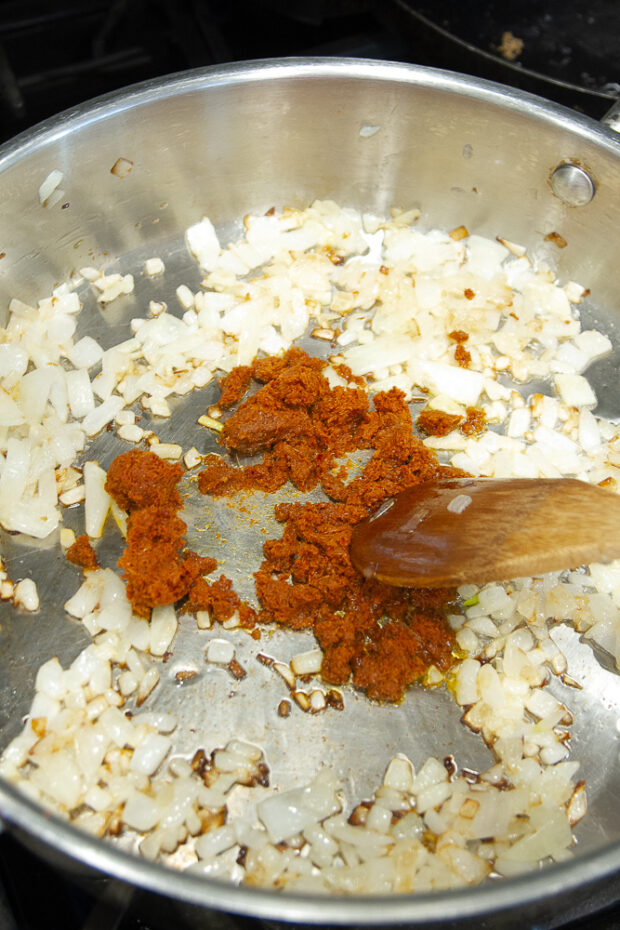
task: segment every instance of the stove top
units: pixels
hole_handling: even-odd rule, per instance
[[[0,0],[0,138],[7,138],[50,115],[98,95],[148,78],[196,67],[244,59],[313,54],[406,58],[407,46],[378,22],[364,0],[331,0],[329,16],[323,11],[321,0],[271,0],[103,0],[59,0],[51,5],[43,0]]]
[[[459,70],[501,80],[504,75],[488,53],[477,57],[472,47],[465,59],[446,31],[439,42],[437,30],[422,29],[415,16],[416,0],[53,0],[0,0],[0,142],[64,109],[135,82],[181,70],[232,61],[257,58],[322,55],[388,59]],[[126,889],[119,899],[113,880],[102,882],[101,893],[93,895],[22,847],[11,835],[0,834],[0,930],[170,930],[183,930],[182,922],[155,915],[144,893]],[[552,82],[534,83],[517,65],[510,70],[516,83],[599,118],[610,108],[617,85],[610,84],[606,94],[572,93]],[[205,920],[208,930],[272,930],[276,925],[271,922],[214,913]],[[563,925],[565,930],[619,930],[620,906]]]
[[[390,59],[449,68],[516,83],[600,118],[613,102],[613,92],[620,93],[620,84],[608,83],[605,94],[569,92],[566,87],[544,77],[533,81],[527,68],[519,70],[519,61],[513,61],[505,74],[497,57],[469,46],[469,55],[463,58],[463,43],[444,29],[438,12],[435,28],[416,8],[428,13],[421,0],[85,0],[0,0],[0,142],[68,107],[135,82],[181,70],[236,60],[285,56],[336,55]],[[618,67],[613,59],[610,74]],[[488,31],[488,11],[484,25]]]

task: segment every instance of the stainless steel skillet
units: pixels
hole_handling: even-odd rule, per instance
[[[364,210],[387,212],[392,205],[420,206],[423,224],[451,228],[462,223],[484,235],[502,235],[525,244],[537,259],[547,261],[561,278],[582,281],[592,292],[584,313],[618,342],[620,271],[614,251],[620,192],[620,144],[611,131],[573,113],[507,89],[447,73],[402,65],[332,59],[252,63],[196,72],[149,83],[64,114],[9,143],[0,151],[0,196],[4,258],[0,260],[0,314],[12,296],[35,300],[74,269],[87,264],[132,271],[153,253],[163,256],[168,270],[157,296],[170,301],[181,280],[197,287],[200,275],[185,255],[181,231],[206,212],[227,236],[245,213],[328,198]],[[550,925],[572,904],[587,910],[594,886],[610,901],[620,894],[620,817],[615,800],[620,790],[616,721],[620,716],[620,687],[614,674],[600,669],[584,646],[568,635],[566,647],[585,676],[573,746],[589,786],[590,814],[583,826],[576,861],[521,879],[448,894],[388,899],[321,899],[238,888],[166,870],[88,837],[46,815],[4,784],[0,792],[0,812],[7,824],[46,855],[72,861],[79,872],[94,868],[177,901],[199,925],[208,907],[279,919],[326,923],[465,923],[507,926],[510,918],[522,926],[526,915]],[[285,732],[268,730],[258,710],[249,714],[243,692],[224,705],[215,731],[204,735],[215,745],[230,728],[263,745],[281,784],[304,778],[322,758],[353,775],[360,795],[374,784],[391,753],[408,745],[419,759],[450,741],[472,765],[485,764],[485,749],[465,732],[449,699],[439,693],[416,693],[400,708],[377,708],[351,696],[350,711],[336,723],[313,722]],[[0,740],[4,745],[18,730],[27,707],[37,666],[54,653],[68,663],[86,642],[80,629],[62,618],[61,605],[77,583],[56,549],[3,537],[0,546],[14,578],[32,572],[46,601],[38,617],[23,615],[1,605]],[[83,313],[83,325],[106,344],[116,343],[150,291],[151,283],[142,279],[135,296],[101,314],[92,303]],[[38,184],[55,167],[63,172],[66,208],[42,209],[37,196]],[[590,201],[576,207],[572,191],[558,182],[567,171],[595,193]],[[109,171],[120,156],[133,162],[132,172],[122,179]],[[603,401],[618,402],[618,380],[611,377]],[[120,448],[111,443],[98,448],[103,463]],[[558,232],[568,245],[560,250],[545,236]],[[192,655],[192,640],[177,643],[178,655]],[[180,693],[170,686],[165,700],[178,703]]]

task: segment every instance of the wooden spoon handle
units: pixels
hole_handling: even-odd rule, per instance
[[[438,587],[497,581],[575,567],[594,561],[606,562],[620,556],[620,495],[574,479],[477,479],[471,478],[430,482],[408,489],[393,499],[393,503],[356,527],[351,541],[351,557],[355,566],[367,576],[399,586]],[[449,506],[458,496],[466,506],[459,512],[458,502]]]

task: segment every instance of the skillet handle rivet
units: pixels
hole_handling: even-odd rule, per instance
[[[583,206],[591,202],[596,190],[594,182],[586,171],[577,165],[570,163],[564,163],[557,166],[554,170],[551,177],[551,186],[556,196],[569,206]]]

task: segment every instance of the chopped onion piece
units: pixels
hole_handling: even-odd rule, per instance
[[[177,629],[178,624],[176,613],[172,605],[167,605],[153,608],[151,616],[150,629],[150,641],[149,650],[152,655],[163,656],[169,649]]]
[[[53,169],[46,177],[39,187],[38,192],[39,200],[42,206],[47,206],[51,196],[61,182],[64,174],[58,169]]]
[[[165,270],[165,265],[161,258],[157,257],[154,257],[146,260],[144,265],[145,273],[149,276],[156,276],[162,274]]]
[[[209,642],[206,651],[206,661],[212,663],[222,665],[228,665],[234,657],[235,653],[234,645],[230,641],[222,639],[214,639]]]
[[[24,579],[15,585],[13,591],[13,598],[16,606],[21,606],[28,611],[33,612],[39,610],[39,596],[35,582],[31,579]]]
[[[111,505],[111,498],[105,489],[107,474],[96,462],[85,462],[83,473],[84,477],[85,499],[85,529],[88,536],[92,538],[100,538],[103,534],[104,524]]]

